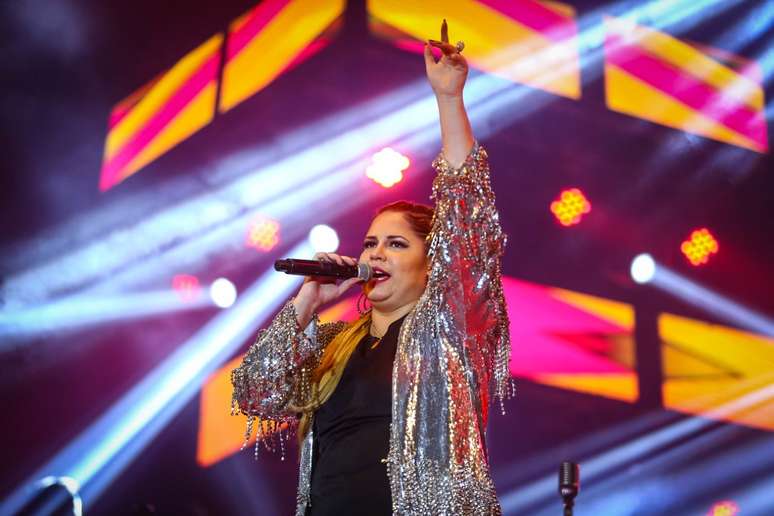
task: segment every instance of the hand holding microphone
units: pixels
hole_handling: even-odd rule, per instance
[[[331,253],[320,252],[314,255],[314,260],[279,260],[275,262],[275,269],[290,274],[306,275],[304,283],[293,301],[296,310],[298,323],[301,327],[305,327],[310,322],[315,311],[321,306],[338,298],[358,282],[370,280],[371,270],[367,264],[359,264],[354,258]],[[337,278],[345,280],[340,283],[336,283]]]
[[[357,277],[363,281],[368,281],[371,277],[373,272],[370,266],[364,263],[356,263],[352,264],[349,257],[339,257],[345,260],[344,264],[320,260],[287,259],[275,261],[275,270],[284,272],[288,274],[301,275],[310,277],[346,279]]]

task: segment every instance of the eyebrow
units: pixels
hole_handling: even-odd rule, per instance
[[[401,235],[389,235],[385,238],[388,239],[394,239],[398,238],[403,239],[408,241],[409,240],[405,237]],[[364,238],[364,240],[372,239],[377,240],[378,240],[377,236],[369,235]]]

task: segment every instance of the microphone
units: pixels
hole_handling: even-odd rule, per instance
[[[572,516],[573,511],[574,499],[578,493],[580,488],[579,476],[579,466],[571,462],[562,462],[559,471],[559,493],[563,500],[564,504],[564,516]]]
[[[315,260],[292,259],[276,260],[273,268],[278,271],[284,272],[287,274],[307,276],[319,276],[345,279],[357,277],[362,280],[368,282],[371,278],[373,273],[372,269],[368,264],[362,263],[355,265],[350,265],[346,264],[342,265],[332,262],[326,262]]]

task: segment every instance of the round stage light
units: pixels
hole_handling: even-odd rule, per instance
[[[735,516],[740,514],[740,509],[738,504],[733,501],[729,500],[718,502],[713,505],[708,513],[708,516]]]
[[[315,225],[310,231],[309,236],[309,242],[315,252],[335,252],[338,248],[340,242],[336,231],[328,225]]]
[[[199,279],[195,276],[187,274],[176,274],[172,280],[172,287],[183,302],[191,302],[198,298],[200,291]]]
[[[227,308],[233,305],[237,297],[237,290],[234,284],[226,278],[218,278],[210,285],[210,296],[214,304],[220,308]]]
[[[653,279],[656,269],[656,264],[652,256],[646,253],[644,253],[635,257],[631,263],[630,272],[632,279],[639,284],[647,283]]]
[[[583,216],[591,211],[591,204],[582,191],[577,188],[565,189],[560,193],[559,197],[550,204],[550,209],[559,223],[563,226],[568,227],[580,223]]]
[[[688,239],[682,243],[680,249],[688,261],[694,266],[706,265],[713,254],[717,254],[719,250],[719,246],[718,242],[711,232],[706,228],[702,228],[693,231]]]
[[[405,156],[389,147],[386,147],[373,155],[370,163],[366,170],[366,175],[371,179],[385,188],[389,188],[401,181],[403,178],[403,171],[407,169],[410,165],[409,159]]]
[[[279,235],[280,227],[278,222],[274,220],[260,216],[254,219],[249,225],[246,237],[245,245],[251,247],[260,251],[267,252],[273,249],[279,242]]]

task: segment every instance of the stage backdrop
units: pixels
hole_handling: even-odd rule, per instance
[[[301,281],[272,271],[274,259],[311,256],[318,244],[357,257],[370,220],[378,206],[399,199],[430,203],[431,162],[440,150],[437,108],[424,76],[423,43],[447,20],[452,41],[463,40],[470,69],[465,100],[475,134],[490,156],[493,187],[508,243],[502,265],[513,349],[510,366],[518,395],[492,414],[487,435],[492,471],[505,514],[558,514],[557,471],[562,460],[580,463],[582,481],[575,511],[580,515],[772,515],[774,452],[774,305],[772,298],[774,163],[771,153],[774,4],[762,1],[481,0],[404,2],[388,0],[234,0],[176,5],[142,0],[117,2],[39,0],[1,6],[9,43],[2,46],[4,160],[0,266],[0,390],[8,420],[2,431],[1,512],[12,514],[59,488],[71,491],[88,514],[291,514],[295,503],[297,446],[274,435],[254,453],[255,435],[245,436],[245,417],[230,415],[230,370]],[[325,321],[354,319],[356,291],[321,311]],[[631,265],[641,252],[654,259],[642,269]]]

